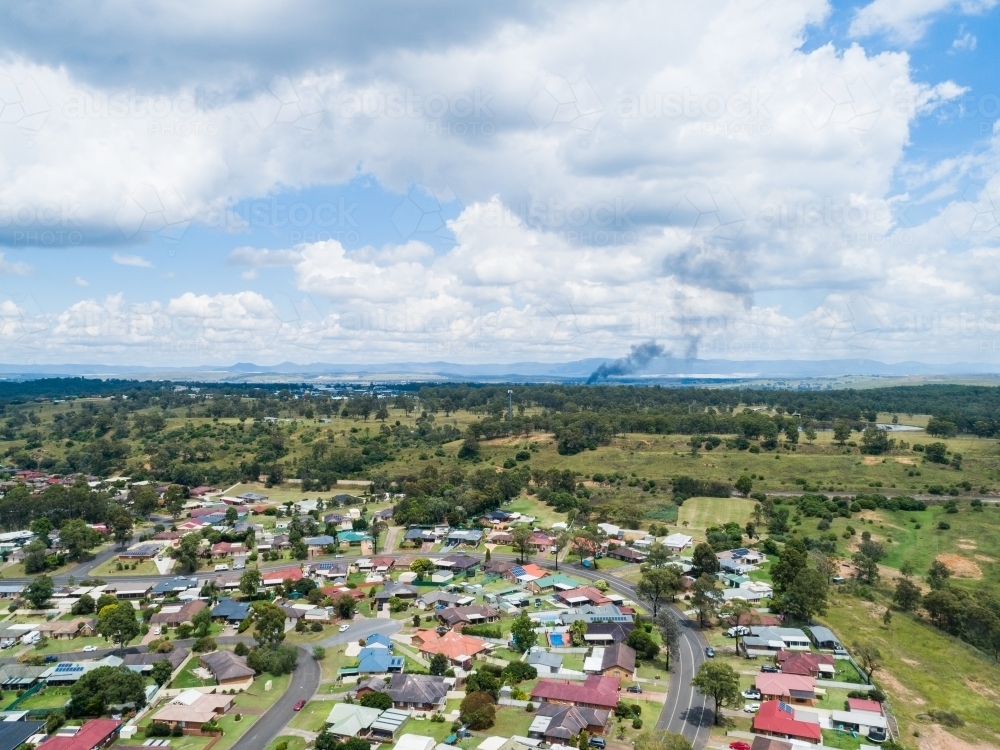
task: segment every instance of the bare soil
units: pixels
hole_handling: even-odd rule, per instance
[[[983,575],[982,571],[976,563],[969,559],[957,554],[951,553],[943,553],[937,556],[936,560],[944,564],[955,577],[960,578],[981,579]]]

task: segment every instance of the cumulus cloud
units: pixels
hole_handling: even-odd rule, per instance
[[[117,264],[127,266],[148,268],[153,266],[152,262],[141,256],[137,255],[114,253],[112,256],[112,260]]]
[[[855,36],[862,37],[874,34],[886,34],[903,42],[910,43],[917,41],[923,37],[928,26],[935,16],[950,11],[959,11],[966,14],[979,14],[996,7],[997,0],[875,0],[871,3],[859,9],[852,20],[849,32]]]
[[[24,276],[32,273],[32,268],[29,264],[22,261],[10,261],[6,259],[3,253],[0,253],[0,274],[5,275],[15,275]]]

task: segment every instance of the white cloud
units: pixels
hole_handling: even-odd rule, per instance
[[[952,41],[951,49],[953,52],[962,51],[975,51],[977,47],[978,41],[976,36],[968,32],[966,32]]]
[[[961,12],[965,14],[980,14],[996,6],[998,0],[875,0],[871,3],[859,9],[852,20],[849,32],[854,36],[862,37],[878,34],[886,34],[904,43],[913,43],[922,38],[934,16],[947,12]]]
[[[135,267],[151,267],[154,265],[150,261],[139,255],[134,255],[114,253],[111,258],[116,264]]]
[[[81,287],[89,287],[89,281],[79,276],[77,276],[74,281],[74,284]]]
[[[3,253],[0,253],[0,275],[13,275],[24,276],[32,273],[32,268],[29,264],[22,261],[10,261],[6,259]]]

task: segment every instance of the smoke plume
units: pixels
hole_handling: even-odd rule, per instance
[[[668,354],[665,349],[654,341],[650,341],[632,346],[629,355],[599,366],[589,377],[587,383],[590,384],[612,376],[628,375],[644,369],[652,359]]]

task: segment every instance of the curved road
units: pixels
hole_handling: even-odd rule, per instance
[[[678,657],[673,661],[667,698],[655,728],[685,735],[696,750],[702,750],[706,747],[715,716],[704,698],[689,683],[705,659],[704,650],[708,644],[694,623],[685,617],[674,607],[669,607],[682,626]],[[301,646],[292,687],[251,728],[234,746],[232,750],[259,750],[279,734],[293,715],[292,707],[301,697],[307,700],[317,691],[320,681],[320,668]],[[372,618],[359,620],[346,633],[339,633],[317,644],[327,646],[340,645],[377,632],[390,634],[399,630],[402,624],[397,620]],[[633,584],[608,573],[570,565],[573,575],[592,581],[604,579],[612,589],[636,601],[642,600]],[[101,552],[97,557],[56,578],[56,583],[65,584],[70,576],[85,577],[88,570],[114,554],[115,548]],[[110,579],[119,584],[138,584],[171,579],[180,574],[164,575],[116,576]],[[66,655],[87,658],[98,657],[113,650],[107,649],[94,652]],[[259,566],[263,570],[289,567],[290,561]],[[554,563],[547,560],[534,560],[535,564],[545,568],[554,568]],[[515,560],[513,555],[491,555],[496,560]],[[13,583],[28,583],[32,579],[4,579]],[[215,573],[199,576],[195,573],[202,581],[214,579]],[[400,557],[407,553],[383,553],[387,557]],[[144,651],[144,647],[133,647],[128,650]],[[359,555],[348,555],[344,559],[351,559]],[[0,663],[13,660],[0,659]],[[229,640],[221,637],[220,643]]]

